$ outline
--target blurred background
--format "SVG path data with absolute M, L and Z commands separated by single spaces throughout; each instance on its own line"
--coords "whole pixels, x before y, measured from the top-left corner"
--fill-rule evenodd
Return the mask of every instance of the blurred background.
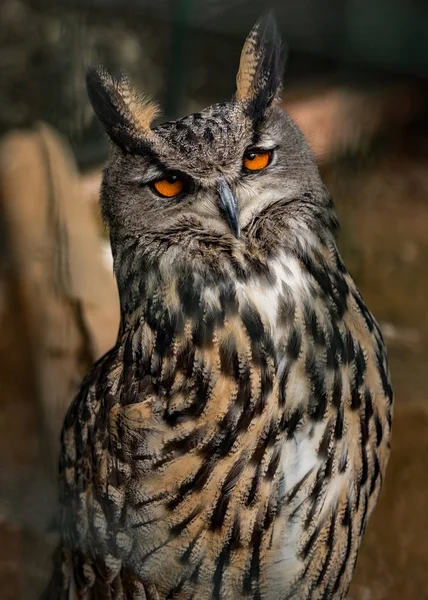
M 203 0 L 1 0 L 0 13 L 0 596 L 4 600 L 37 598 L 49 574 L 52 548 L 55 543 L 55 497 L 58 438 L 63 416 L 82 377 L 94 361 L 114 343 L 118 324 L 118 303 L 108 242 L 97 204 L 102 167 L 108 153 L 108 143 L 89 106 L 84 85 L 85 70 L 89 64 L 102 63 L 114 70 L 125 68 L 141 88 L 161 103 L 164 121 L 231 98 L 241 47 L 245 36 L 264 8 L 273 8 L 289 54 L 282 102 L 304 131 L 316 155 L 324 180 L 334 196 L 341 224 L 340 247 L 346 263 L 386 335 L 396 399 L 392 456 L 381 498 L 365 536 L 349 598 L 353 600 L 428 599 L 428 47 L 428 1 L 422 0 Z

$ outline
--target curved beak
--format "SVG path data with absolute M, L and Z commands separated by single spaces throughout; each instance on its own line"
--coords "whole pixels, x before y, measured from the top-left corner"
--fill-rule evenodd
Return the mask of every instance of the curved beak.
M 240 238 L 240 233 L 238 209 L 237 200 L 229 186 L 224 178 L 218 180 L 218 186 L 219 208 L 230 228 L 236 238 Z

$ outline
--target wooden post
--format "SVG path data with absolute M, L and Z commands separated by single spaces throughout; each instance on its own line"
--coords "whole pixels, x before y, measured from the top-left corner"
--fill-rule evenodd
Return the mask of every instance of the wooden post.
M 41 432 L 45 462 L 52 476 L 56 478 L 59 435 L 65 412 L 77 390 L 81 379 L 95 360 L 114 344 L 118 327 L 119 309 L 116 287 L 113 276 L 102 262 L 100 236 L 90 204 L 85 201 L 73 158 L 64 140 L 49 126 L 40 124 L 32 131 L 10 133 L 0 144 L 0 204 L 11 263 L 10 271 L 17 308 L 20 312 L 25 334 L 21 346 L 31 373 Z

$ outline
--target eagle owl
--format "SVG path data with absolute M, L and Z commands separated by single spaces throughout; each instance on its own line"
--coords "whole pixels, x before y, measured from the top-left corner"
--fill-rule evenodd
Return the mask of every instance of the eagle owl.
M 121 324 L 115 347 L 94 365 L 71 406 L 64 423 L 60 461 L 60 518 L 61 540 L 46 598 L 117 599 L 322 600 L 346 597 L 363 532 L 378 496 L 388 459 L 393 396 L 382 335 L 340 257 L 334 238 L 338 227 L 331 197 L 322 183 L 314 158 L 300 131 L 277 102 L 282 76 L 281 43 L 274 23 L 269 16 L 256 24 L 243 46 L 234 98 L 182 119 L 152 127 L 157 106 L 134 90 L 125 74 L 115 79 L 103 68 L 90 69 L 87 80 L 90 101 L 113 143 L 112 155 L 102 177 L 101 208 L 109 229 L 121 304 Z

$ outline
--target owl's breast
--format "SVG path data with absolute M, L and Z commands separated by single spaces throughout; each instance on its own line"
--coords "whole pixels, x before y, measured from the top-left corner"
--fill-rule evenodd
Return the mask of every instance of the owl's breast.
M 362 532 L 377 496 L 388 453 L 390 399 L 380 334 L 360 305 L 350 277 L 345 283 L 335 280 L 335 289 L 348 290 L 345 300 L 323 289 L 297 258 L 284 256 L 270 263 L 270 278 L 220 282 L 217 287 L 173 280 L 129 321 L 112 365 L 107 365 L 89 400 L 96 407 L 93 396 L 99 396 L 105 417 L 92 419 L 100 441 L 98 452 L 90 452 L 96 486 L 88 487 L 88 501 L 102 540 L 107 529 L 115 556 L 145 581 L 153 582 L 162 598 L 257 598 L 275 600 L 298 589 L 298 599 L 314 600 L 330 589 L 332 598 L 341 598 L 347 589 Z

